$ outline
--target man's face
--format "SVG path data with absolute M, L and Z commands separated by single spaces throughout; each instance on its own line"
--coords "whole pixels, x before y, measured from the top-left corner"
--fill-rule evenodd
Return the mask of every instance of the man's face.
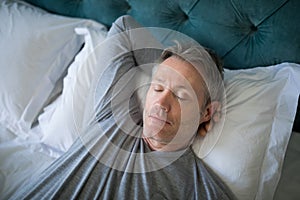
M 144 127 L 143 128 L 143 136 L 146 141 L 153 150 L 172 151 L 184 148 L 190 143 L 202 120 L 200 113 L 204 103 L 204 87 L 201 76 L 193 66 L 187 62 L 175 57 L 170 57 L 159 65 L 152 79 L 151 85 L 147 93 L 143 116 Z

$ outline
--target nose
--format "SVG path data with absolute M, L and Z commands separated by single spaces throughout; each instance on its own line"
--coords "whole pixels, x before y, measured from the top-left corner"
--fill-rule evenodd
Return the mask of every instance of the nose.
M 165 90 L 158 95 L 157 99 L 157 103 L 162 110 L 164 110 L 164 112 L 169 112 L 171 108 L 171 106 L 172 96 L 173 96 L 171 91 L 167 89 Z

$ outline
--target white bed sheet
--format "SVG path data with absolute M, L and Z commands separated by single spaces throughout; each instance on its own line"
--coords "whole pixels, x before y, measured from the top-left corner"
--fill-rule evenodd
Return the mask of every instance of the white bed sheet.
M 21 187 L 30 181 L 30 179 L 41 172 L 55 160 L 55 158 L 47 154 L 43 146 L 37 142 L 37 138 L 31 136 L 25 140 L 20 137 L 18 137 L 7 129 L 0 126 L 0 199 L 8 199 L 9 196 L 20 187 Z M 38 128 L 31 130 L 37 132 L 39 129 Z
M 41 172 L 55 160 L 55 155 L 49 153 L 49 149 L 45 146 L 39 143 L 38 136 L 41 130 L 38 126 L 31 130 L 30 138 L 23 139 L 25 138 L 18 137 L 7 129 L 0 126 L 0 199 L 6 199 L 20 187 L 21 187 L 27 183 L 35 176 Z M 300 198 L 300 171 L 299 173 L 300 165 L 300 133 L 293 132 L 289 143 L 283 167 L 282 175 L 273 200 L 281 200 L 279 199 L 292 200 Z

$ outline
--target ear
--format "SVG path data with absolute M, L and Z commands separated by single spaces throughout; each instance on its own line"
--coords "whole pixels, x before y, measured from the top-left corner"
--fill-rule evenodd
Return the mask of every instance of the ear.
M 221 103 L 218 101 L 214 101 L 212 102 L 211 102 L 207 105 L 202 113 L 201 119 L 200 120 L 200 124 L 202 124 L 204 122 L 208 122 L 216 112 L 220 111 L 221 107 Z M 219 120 L 215 120 L 213 121 L 217 121 Z
M 200 121 L 198 130 L 198 134 L 203 137 L 205 137 L 207 133 L 211 130 L 215 123 L 219 121 L 220 120 L 221 104 L 221 103 L 217 101 L 213 101 L 208 105 L 206 107 L 202 114 Z

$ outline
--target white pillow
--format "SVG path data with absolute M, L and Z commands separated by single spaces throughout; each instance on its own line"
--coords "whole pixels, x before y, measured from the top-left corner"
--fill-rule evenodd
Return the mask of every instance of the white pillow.
M 100 23 L 95 23 L 93 27 L 85 28 L 78 28 L 75 30 L 78 35 L 84 36 L 85 40 L 85 44 L 82 50 L 78 54 L 68 70 L 68 74 L 64 79 L 62 95 L 54 102 L 44 109 L 44 113 L 40 115 L 38 120 L 42 131 L 41 141 L 49 147 L 53 156 L 58 156 L 69 148 L 77 137 L 80 130 L 83 117 L 85 102 L 88 95 L 90 86 L 97 67 L 96 60 L 93 53 L 95 47 L 105 39 L 107 32 Z
M 1 48 L 0 53 L 0 72 L 1 76 L 0 83 L 0 124 L 8 128 L 13 132 L 25 136 L 32 124 L 36 119 L 39 113 L 51 97 L 58 81 L 62 76 L 66 69 L 82 46 L 84 41 L 82 37 L 74 33 L 74 28 L 80 26 L 88 26 L 91 21 L 65 17 L 54 15 L 23 2 L 19 1 L 9 1 L 5 0 L 0 2 L 0 44 Z
M 278 65 L 267 67 L 260 67 L 244 70 L 225 70 L 225 85 L 227 98 L 226 113 L 223 130 L 218 140 L 210 140 L 209 137 L 217 134 L 214 130 L 204 139 L 197 139 L 194 144 L 194 150 L 229 186 L 239 199 L 272 199 L 280 177 L 285 153 L 292 129 L 293 121 L 295 116 L 300 88 L 300 65 L 289 63 L 283 63 Z M 201 143 L 205 144 L 200 147 Z

